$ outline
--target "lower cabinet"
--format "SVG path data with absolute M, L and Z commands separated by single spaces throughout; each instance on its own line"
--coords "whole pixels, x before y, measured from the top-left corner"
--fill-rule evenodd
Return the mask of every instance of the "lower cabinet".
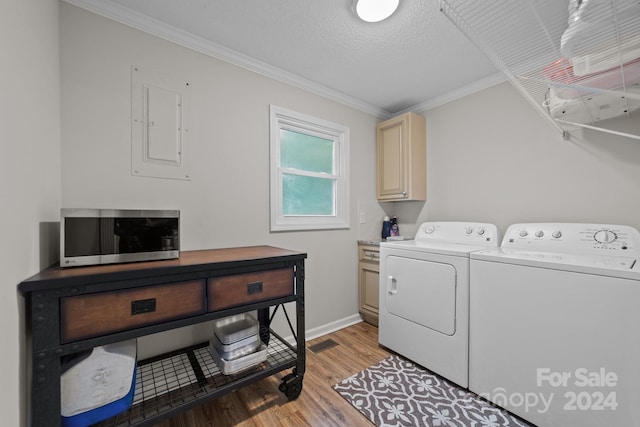
M 365 322 L 378 326 L 379 306 L 379 246 L 367 244 L 359 243 L 358 249 L 359 253 L 358 279 L 359 283 L 359 312 Z

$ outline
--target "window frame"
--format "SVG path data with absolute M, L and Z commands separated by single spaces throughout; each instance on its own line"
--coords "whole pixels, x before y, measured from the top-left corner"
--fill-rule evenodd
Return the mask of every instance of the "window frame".
M 350 228 L 349 211 L 349 128 L 345 126 L 270 104 L 270 231 L 279 231 L 342 229 Z M 284 170 L 281 165 L 281 148 L 280 133 L 281 129 L 318 137 L 334 141 L 334 161 L 336 165 L 334 174 L 329 176 L 335 181 L 334 200 L 335 211 L 333 215 L 284 215 L 282 207 L 283 195 L 283 175 L 285 171 L 291 173 L 290 169 Z M 298 174 L 302 176 L 325 177 L 324 174 L 304 173 Z

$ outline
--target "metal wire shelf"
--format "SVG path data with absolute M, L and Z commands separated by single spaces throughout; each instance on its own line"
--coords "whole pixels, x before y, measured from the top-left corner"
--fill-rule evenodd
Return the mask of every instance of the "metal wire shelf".
M 216 391 L 267 369 L 289 366 L 295 362 L 298 350 L 272 331 L 267 351 L 267 358 L 264 362 L 232 375 L 223 375 L 209 351 L 209 343 L 206 342 L 140 362 L 136 369 L 136 382 L 132 408 L 127 411 L 95 425 L 97 427 L 127 427 L 142 424 L 158 416 L 210 395 Z
M 638 67 L 634 65 L 632 73 L 629 61 L 637 56 L 625 57 L 625 52 L 640 52 L 640 3 L 634 0 L 589 0 L 588 12 L 578 15 L 577 9 L 587 10 L 587 2 L 579 0 L 529 0 L 525 1 L 491 0 L 476 2 L 465 0 L 439 0 L 440 8 L 447 18 L 485 54 L 530 104 L 568 139 L 568 132 L 580 127 L 640 139 L 640 135 L 617 130 L 613 118 L 629 116 L 633 110 L 640 108 L 640 79 L 636 77 Z M 601 70 L 592 74 L 574 74 L 574 69 L 591 58 L 604 57 L 603 52 L 609 52 L 610 68 L 607 72 L 605 85 Z M 570 47 L 567 35 L 576 35 L 567 29 L 578 21 L 588 27 Z M 558 98 L 554 94 L 561 92 L 566 95 Z M 573 114 L 564 116 L 570 107 Z M 582 120 L 571 120 L 578 115 Z

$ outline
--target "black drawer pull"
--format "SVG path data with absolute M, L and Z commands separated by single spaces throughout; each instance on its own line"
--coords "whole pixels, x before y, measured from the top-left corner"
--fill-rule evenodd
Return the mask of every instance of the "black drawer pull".
M 261 281 L 259 282 L 249 283 L 247 286 L 247 294 L 250 295 L 256 294 L 258 293 L 262 293 L 263 289 L 263 282 Z
M 156 312 L 156 298 L 152 298 L 150 299 L 131 301 L 131 315 L 144 314 L 142 313 Z

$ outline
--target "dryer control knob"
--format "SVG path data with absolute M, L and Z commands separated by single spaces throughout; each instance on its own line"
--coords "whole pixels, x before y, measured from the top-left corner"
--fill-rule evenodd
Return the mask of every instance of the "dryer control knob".
M 466 227 L 466 234 L 471 234 L 473 232 L 473 228 L 471 227 Z
M 486 230 L 482 227 L 481 227 L 477 230 L 477 234 L 481 236 L 484 235 L 485 231 Z
M 526 230 L 522 230 L 519 232 L 519 236 L 521 237 L 525 237 L 529 234 L 528 233 Z
M 613 232 L 609 230 L 604 229 L 597 231 L 594 235 L 594 239 L 599 243 L 610 243 L 614 242 L 617 238 L 617 235 Z
M 540 230 L 536 232 L 535 235 L 535 236 L 539 238 L 544 236 L 544 232 L 541 230 Z
M 559 231 L 556 231 L 552 233 L 552 237 L 557 239 L 558 238 L 562 237 L 562 232 L 558 230 Z
M 432 225 L 430 225 L 426 227 L 424 231 L 425 231 L 426 234 L 431 234 L 435 231 L 435 227 Z

